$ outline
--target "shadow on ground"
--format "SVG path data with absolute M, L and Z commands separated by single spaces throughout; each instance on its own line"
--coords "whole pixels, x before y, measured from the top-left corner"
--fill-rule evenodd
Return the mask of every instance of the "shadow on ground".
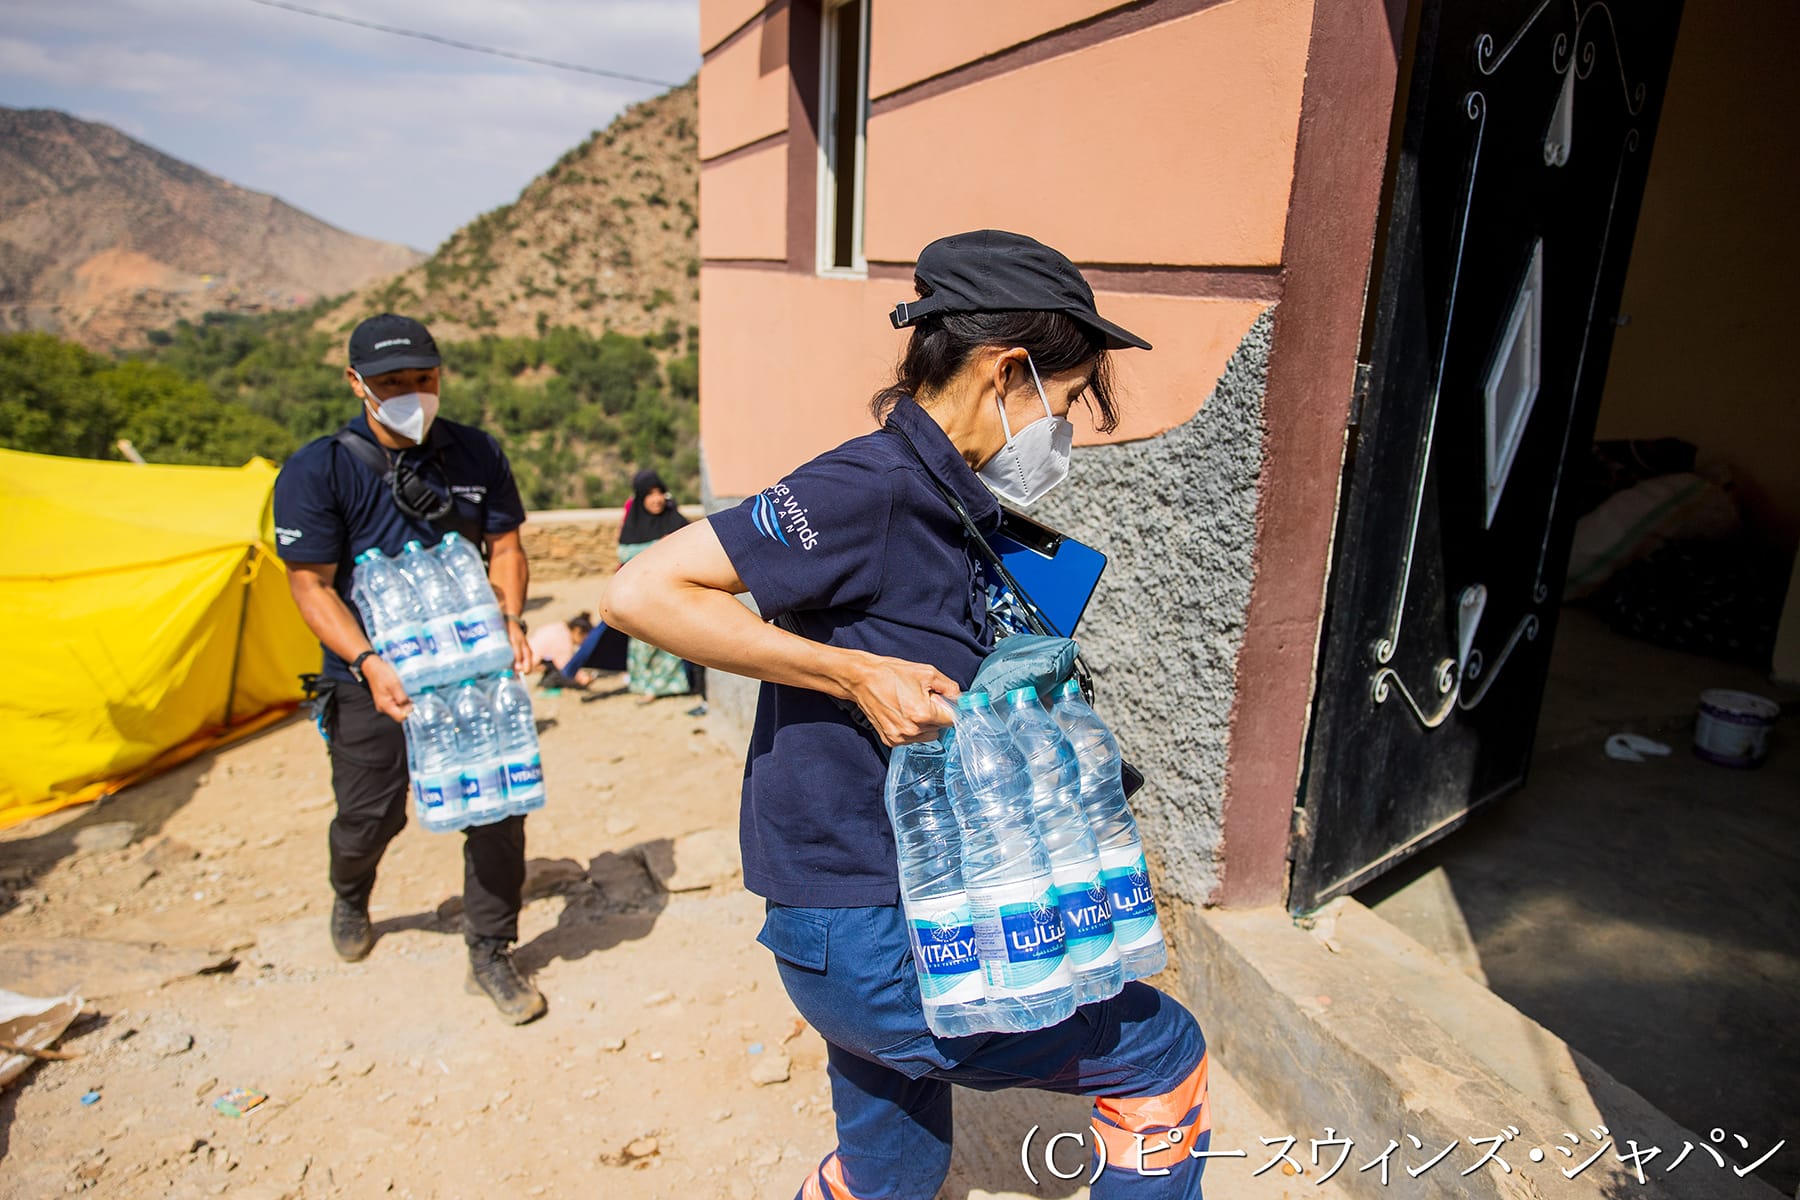
M 528 859 L 523 902 L 561 896 L 564 904 L 556 925 L 517 947 L 513 959 L 523 972 L 534 972 L 557 960 L 572 962 L 648 935 L 668 903 L 668 895 L 648 873 L 647 856 L 670 854 L 672 842 L 660 837 L 597 855 L 585 867 L 572 859 Z M 408 931 L 461 936 L 464 931 L 461 896 L 451 896 L 432 909 L 382 919 L 372 924 L 378 942 L 382 936 Z

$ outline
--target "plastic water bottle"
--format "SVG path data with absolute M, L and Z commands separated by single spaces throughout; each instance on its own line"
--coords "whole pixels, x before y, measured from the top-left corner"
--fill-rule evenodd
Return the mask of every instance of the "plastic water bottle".
M 958 1037 L 995 1029 L 986 1005 L 981 955 L 962 876 L 962 836 L 945 786 L 946 748 L 942 741 L 899 746 L 890 757 L 885 793 L 886 805 L 895 836 L 902 902 L 909 929 L 925 1017 L 932 1032 L 941 1037 Z
M 1112 734 L 1083 698 L 1078 684 L 1071 679 L 1056 690 L 1051 714 L 1075 749 L 1080 768 L 1081 801 L 1099 846 L 1118 948 L 1127 980 L 1139 979 L 1160 972 L 1167 964 L 1167 952 L 1137 825 L 1124 796 L 1120 774 L 1120 752 Z
M 1033 807 L 1050 861 L 1065 933 L 1067 955 L 1075 977 L 1076 1004 L 1104 1001 L 1118 992 L 1124 983 L 1098 845 L 1080 801 L 1080 767 L 1074 750 L 1059 726 L 1041 704 L 1034 686 L 1011 690 L 996 707 L 1005 720 L 1015 743 L 1026 759 L 1032 785 Z
M 1033 814 L 1031 788 L 1024 759 L 985 692 L 963 693 L 947 759 L 951 797 L 963 837 L 963 877 L 983 968 L 988 1005 L 997 1029 L 1022 1032 L 1057 1024 L 1074 1013 L 1074 977 L 1065 953 L 1065 935 L 1050 863 Z
M 497 726 L 507 808 L 511 813 L 522 814 L 544 807 L 545 794 L 538 739 L 529 693 L 511 670 L 504 670 L 493 687 L 492 708 Z
M 428 686 L 419 696 L 405 722 L 405 728 L 416 815 L 421 825 L 430 832 L 444 832 L 461 828 L 467 824 L 458 761 L 457 727 L 449 706 Z
M 409 695 L 431 682 L 431 659 L 427 652 L 422 608 L 410 584 L 392 562 L 384 557 L 377 547 L 357 555 L 352 593 L 373 647 L 395 671 Z
M 468 674 L 456 630 L 456 617 L 464 606 L 460 591 L 434 555 L 424 549 L 418 540 L 406 543 L 397 565 L 414 589 L 425 617 L 424 626 L 428 652 L 431 657 L 430 681 L 434 686 L 453 683 Z
M 505 797 L 499 739 L 490 698 L 475 679 L 464 679 L 457 687 L 449 704 L 455 720 L 461 791 L 468 823 L 474 825 L 491 823 L 509 815 Z
M 439 561 L 456 587 L 462 601 L 461 610 L 455 619 L 457 638 L 465 660 L 465 671 L 476 674 L 491 674 L 507 668 L 512 663 L 513 655 L 505 624 L 479 552 L 474 546 L 455 532 L 446 533 L 436 552 Z

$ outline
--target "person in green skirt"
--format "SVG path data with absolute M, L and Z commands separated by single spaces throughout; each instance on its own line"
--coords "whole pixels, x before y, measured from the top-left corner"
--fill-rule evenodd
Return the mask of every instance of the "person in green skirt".
M 687 524 L 660 476 L 653 469 L 643 469 L 633 477 L 633 498 L 627 508 L 620 531 L 618 554 L 621 564 L 647 549 L 657 541 Z M 648 703 L 660 697 L 689 694 L 691 687 L 687 664 L 679 657 L 634 638 L 629 643 L 627 655 L 628 690 L 639 697 L 639 703 Z

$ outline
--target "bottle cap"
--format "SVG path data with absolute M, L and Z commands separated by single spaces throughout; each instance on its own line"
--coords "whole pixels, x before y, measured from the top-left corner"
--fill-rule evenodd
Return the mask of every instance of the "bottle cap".
M 364 563 L 368 557 L 368 552 L 366 551 L 356 555 L 353 561 L 354 565 L 360 565 Z
M 461 540 L 460 535 L 454 531 L 450 531 L 445 534 L 442 540 L 442 544 L 449 545 Z
M 406 541 L 403 548 L 407 552 L 422 550 L 422 545 L 420 541 L 416 539 Z
M 1078 681 L 1072 678 L 1057 687 L 1053 695 L 1053 699 L 1081 698 L 1081 691 Z
M 498 673 L 500 678 L 507 679 L 515 678 L 514 672 L 510 669 L 504 669 Z
M 1036 688 L 1030 684 L 1008 691 L 1005 696 L 1006 702 L 1010 704 L 1019 704 L 1037 702 L 1038 694 Z
M 466 678 L 461 680 L 457 686 L 472 686 L 477 684 L 477 680 L 473 678 Z
M 979 708 L 986 708 L 991 707 L 991 698 L 986 692 L 980 691 L 962 693 L 957 702 L 958 711 L 966 712 Z

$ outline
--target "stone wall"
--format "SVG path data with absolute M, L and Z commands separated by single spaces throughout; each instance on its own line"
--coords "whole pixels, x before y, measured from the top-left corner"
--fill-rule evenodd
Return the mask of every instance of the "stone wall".
M 522 539 L 533 579 L 546 581 L 591 578 L 598 580 L 610 576 L 618 567 L 617 549 L 620 521 L 619 517 L 590 519 L 563 518 L 554 512 L 532 515 L 522 529 Z
M 1264 426 L 1264 395 L 1273 310 L 1258 317 L 1229 361 L 1213 392 L 1187 423 L 1155 439 L 1082 448 L 1073 455 L 1070 477 L 1031 514 L 1108 554 L 1108 566 L 1078 632 L 1085 659 L 1095 674 L 1097 710 L 1115 731 L 1125 754 L 1149 780 L 1133 802 L 1161 890 L 1196 906 L 1211 901 L 1218 885 L 1224 783 L 1238 658 L 1250 595 Z

